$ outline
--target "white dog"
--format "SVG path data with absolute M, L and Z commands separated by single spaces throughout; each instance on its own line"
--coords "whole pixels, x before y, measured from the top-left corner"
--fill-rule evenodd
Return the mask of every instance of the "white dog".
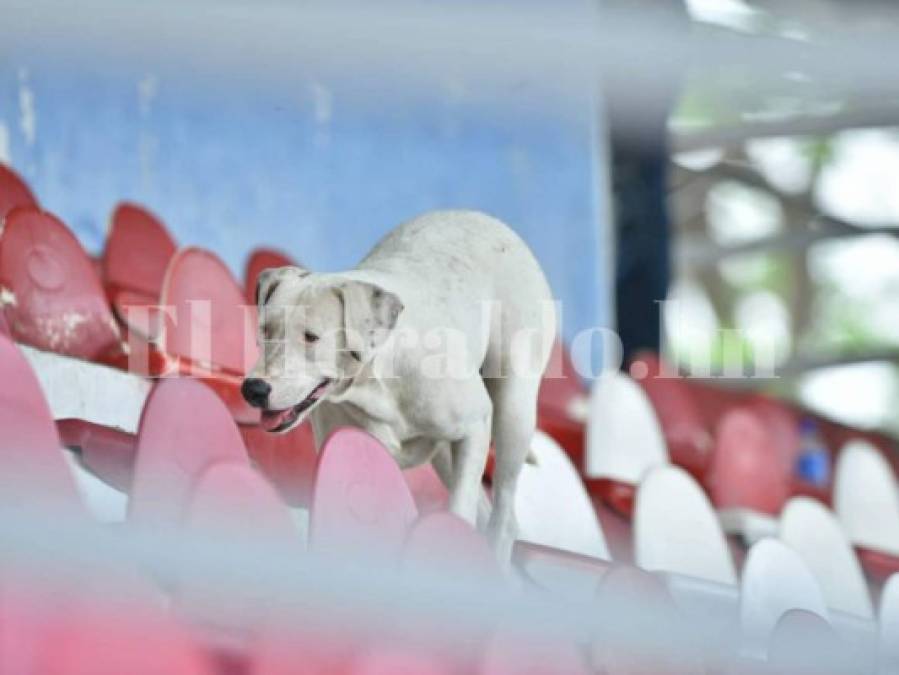
M 507 560 L 515 537 L 514 502 L 516 484 L 535 429 L 538 390 L 556 332 L 555 308 L 549 286 L 536 259 L 521 238 L 500 221 L 476 211 L 430 212 L 400 226 L 384 238 L 354 270 L 337 274 L 313 274 L 296 266 L 267 270 L 259 279 L 256 297 L 259 308 L 261 357 L 242 387 L 245 400 L 263 411 L 263 426 L 271 432 L 288 432 L 310 414 L 318 445 L 339 425 L 360 427 L 379 439 L 404 469 L 430 461 L 450 492 L 450 510 L 474 525 L 477 519 L 482 478 L 492 438 L 495 446 L 493 501 L 487 532 L 500 558 Z

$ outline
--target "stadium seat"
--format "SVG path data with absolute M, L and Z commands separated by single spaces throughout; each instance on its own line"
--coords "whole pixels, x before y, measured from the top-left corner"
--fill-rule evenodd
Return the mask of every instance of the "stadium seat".
M 44 350 L 90 360 L 101 359 L 110 353 L 121 353 L 121 336 L 98 279 L 84 250 L 65 225 L 52 215 L 34 208 L 20 207 L 7 214 L 5 226 L 0 237 L 0 283 L 12 297 L 2 304 L 14 339 Z
M 685 470 L 670 465 L 654 468 L 645 477 L 638 488 L 634 513 L 634 536 L 635 564 L 649 571 L 669 572 L 695 577 L 722 584 L 736 585 L 737 577 L 733 561 L 713 508 L 699 486 Z
M 544 546 L 517 541 L 513 548 L 513 564 L 521 576 L 533 586 L 551 594 L 571 600 L 578 601 L 595 593 L 602 578 L 613 565 L 609 560 L 588 557 Z
M 630 378 L 615 371 L 605 373 L 595 381 L 590 400 L 590 413 L 587 428 L 587 454 L 584 468 L 590 490 L 617 512 L 629 516 L 632 510 L 636 487 L 649 469 L 669 462 L 664 439 L 652 406 L 643 390 Z
M 191 491 L 185 523 L 195 531 L 207 534 L 233 536 L 244 543 L 261 541 L 282 544 L 297 538 L 297 532 L 288 509 L 270 484 L 244 461 L 230 459 L 213 463 L 200 474 Z
M 701 481 L 708 463 L 713 444 L 712 437 L 696 401 L 688 380 L 654 354 L 640 352 L 631 365 L 631 372 L 642 377 L 635 377 L 650 401 L 658 419 L 672 463 L 682 467 Z
M 603 576 L 594 603 L 615 620 L 605 621 L 595 647 L 594 665 L 605 675 L 627 675 L 634 673 L 677 675 L 698 675 L 704 671 L 701 661 L 683 638 L 682 619 L 672 598 L 659 578 L 645 571 L 630 567 L 613 567 Z
M 780 523 L 780 538 L 800 556 L 816 578 L 829 608 L 869 619 L 873 617 L 873 608 L 864 576 L 855 554 L 835 516 L 821 503 L 806 497 L 795 497 L 788 502 L 782 513 Z
M 0 335 L 0 381 L 15 385 L 0 387 L 0 460 L 3 483 L 0 492 L 4 497 L 12 496 L 13 502 L 23 500 L 22 490 L 26 503 L 61 506 L 71 513 L 79 513 L 82 507 L 73 477 L 64 459 L 54 423 L 38 382 L 27 362 L 16 346 L 8 337 Z
M 317 458 L 316 446 L 311 423 L 306 421 L 288 434 L 272 434 L 257 425 L 240 425 L 239 429 L 252 462 L 277 490 L 283 500 L 290 506 L 309 508 Z
M 126 307 L 143 304 L 152 305 L 158 303 L 162 290 L 163 282 L 169 261 L 175 254 L 177 246 L 161 221 L 146 209 L 136 204 L 124 202 L 118 205 L 113 212 L 102 260 L 103 279 L 109 299 L 119 318 L 124 320 L 127 315 Z
M 417 467 L 403 471 L 406 482 L 415 502 L 418 511 L 422 516 L 435 512 L 447 510 L 449 503 L 449 492 L 433 467 L 431 463 L 425 463 Z
M 538 400 L 538 427 L 554 438 L 570 456 L 580 471 L 584 465 L 585 424 L 588 410 L 588 394 L 568 352 L 560 337 L 555 341 L 541 385 Z
M 879 451 L 869 443 L 858 440 L 849 442 L 839 453 L 835 474 L 834 509 L 850 541 L 857 546 L 899 557 L 899 487 L 890 465 Z
M 222 261 L 207 251 L 192 247 L 181 250 L 170 260 L 159 304 L 174 311 L 174 321 L 161 321 L 160 346 L 167 357 L 178 363 L 178 371 L 200 377 L 217 392 L 239 422 L 252 424 L 258 422 L 259 412 L 246 403 L 240 393 L 243 375 L 256 361 L 258 354 L 255 337 L 257 331 L 255 308 L 246 305 L 242 291 Z
M 415 569 L 447 573 L 454 579 L 460 576 L 465 579 L 481 578 L 485 580 L 499 577 L 500 572 L 494 555 L 485 538 L 464 521 L 448 512 L 437 512 L 424 516 L 414 523 L 409 532 L 402 551 L 403 564 Z
M 297 266 L 295 262 L 287 255 L 277 250 L 265 248 L 258 248 L 251 252 L 246 262 L 244 278 L 244 292 L 247 305 L 257 305 L 257 300 L 255 296 L 255 291 L 259 275 L 266 269 L 288 266 Z
M 769 641 L 780 617 L 792 608 L 806 610 L 826 619 L 830 619 L 822 592 L 814 576 L 797 553 L 780 541 L 766 538 L 753 545 L 749 552 L 742 572 L 740 606 L 740 620 L 742 628 L 745 654 L 755 657 L 766 658 Z
M 15 207 L 26 207 L 39 208 L 38 202 L 28 186 L 22 178 L 10 167 L 0 163 L 0 223 Z
M 0 311 L 0 335 L 10 336 L 11 333 L 7 322 L 4 314 Z
M 299 559 L 305 544 L 300 538 L 289 511 L 270 484 L 245 462 L 229 460 L 214 462 L 200 474 L 193 485 L 182 523 L 187 541 L 210 541 L 221 547 L 232 545 L 239 551 L 254 551 L 268 558 L 279 557 L 289 563 Z M 242 627 L 257 625 L 279 599 L 277 591 L 255 579 L 247 580 L 239 592 L 223 593 L 221 580 L 209 578 L 192 570 L 179 577 L 175 599 L 178 613 L 190 617 L 193 622 L 219 630 L 240 631 Z M 224 563 L 221 569 L 233 574 L 236 565 Z
M 579 476 L 570 459 L 552 438 L 538 430 L 533 437 L 531 448 L 536 460 L 534 464 L 524 464 L 520 475 L 515 496 L 515 512 L 519 529 L 518 538 L 523 541 L 547 546 L 596 558 L 610 559 L 609 552 L 600 526 L 589 497 Z
M 194 486 L 207 468 L 218 462 L 234 461 L 246 464 L 248 460 L 240 434 L 228 411 L 210 389 L 192 379 L 164 379 L 157 384 L 148 398 L 140 424 L 129 511 L 129 521 L 141 527 L 172 527 L 180 523 Z
M 778 620 L 772 632 L 768 649 L 768 660 L 769 672 L 778 675 L 843 675 L 854 671 L 853 665 L 839 635 L 827 621 L 815 613 L 801 609 L 792 609 L 785 612 Z
M 740 535 L 751 543 L 766 535 L 776 535 L 776 518 L 789 496 L 791 471 L 759 414 L 749 407 L 741 406 L 725 414 L 720 423 L 709 469 L 706 486 L 713 504 L 718 509 L 722 524 L 727 533 Z
M 408 529 L 417 517 L 417 510 L 402 473 L 396 462 L 377 440 L 363 431 L 352 427 L 336 430 L 325 443 L 319 455 L 310 510 L 310 546 L 313 550 L 330 554 L 364 550 L 367 559 L 376 556 L 396 560 L 405 542 Z
M 890 577 L 884 586 L 880 598 L 880 605 L 878 615 L 879 643 L 879 662 L 883 673 L 899 672 L 899 572 Z

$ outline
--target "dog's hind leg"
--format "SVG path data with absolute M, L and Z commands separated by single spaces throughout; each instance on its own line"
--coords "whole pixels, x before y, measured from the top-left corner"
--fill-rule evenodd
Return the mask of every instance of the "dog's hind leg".
M 512 547 L 517 536 L 517 526 L 514 510 L 514 504 L 517 482 L 523 465 L 530 452 L 530 447 L 536 424 L 536 403 L 540 380 L 534 377 L 512 375 L 486 381 L 493 403 L 493 415 L 492 432 L 495 449 L 495 461 L 493 475 L 493 508 L 488 525 L 487 532 L 500 562 L 507 565 L 510 560 Z
M 437 441 L 438 448 L 434 454 L 431 461 L 436 473 L 448 490 L 452 490 L 453 480 L 453 465 L 451 448 L 449 442 Z M 477 527 L 481 532 L 486 529 L 490 515 L 491 506 L 490 501 L 483 487 L 479 492 L 479 496 L 477 508 Z

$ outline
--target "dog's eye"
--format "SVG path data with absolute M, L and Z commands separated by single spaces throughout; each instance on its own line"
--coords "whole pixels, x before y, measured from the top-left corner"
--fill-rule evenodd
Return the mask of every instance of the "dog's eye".
M 305 342 L 310 343 L 314 343 L 319 340 L 319 336 L 309 331 L 304 331 L 304 338 Z

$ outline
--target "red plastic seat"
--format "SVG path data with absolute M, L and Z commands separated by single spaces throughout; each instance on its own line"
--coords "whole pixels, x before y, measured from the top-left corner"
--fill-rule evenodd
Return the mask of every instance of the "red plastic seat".
M 644 377 L 636 378 L 650 400 L 660 423 L 672 463 L 682 467 L 701 481 L 707 466 L 713 443 L 712 436 L 694 397 L 694 389 L 690 387 L 686 379 L 652 353 L 644 353 L 639 355 L 630 368 L 634 374 L 646 373 Z
M 863 568 L 866 575 L 875 585 L 879 586 L 885 583 L 892 576 L 899 573 L 899 557 L 886 552 L 866 547 L 856 546 L 855 551 Z
M 257 469 L 267 478 L 277 490 L 283 500 L 292 506 L 307 507 L 310 503 L 317 459 L 317 454 L 314 435 L 310 422 L 306 421 L 288 434 L 272 434 L 258 426 L 242 425 L 239 428 L 249 455 Z
M 29 503 L 62 506 L 70 512 L 80 512 L 82 506 L 73 477 L 63 457 L 60 443 L 53 420 L 38 381 L 24 357 L 8 337 L 0 335 L 0 381 L 7 383 L 0 390 L 0 463 L 2 467 L 0 493 L 6 496 L 14 490 L 23 490 Z
M 0 221 L 16 207 L 29 207 L 38 208 L 39 204 L 27 184 L 11 167 L 0 163 Z
M 367 558 L 374 554 L 396 559 L 406 539 L 407 531 L 417 517 L 417 510 L 402 473 L 395 461 L 378 441 L 363 431 L 353 428 L 343 428 L 334 432 L 324 445 L 319 456 L 310 512 L 310 546 L 317 551 L 331 553 L 349 550 L 365 551 Z
M 193 487 L 205 470 L 216 462 L 233 461 L 247 464 L 247 456 L 239 431 L 228 411 L 210 389 L 198 382 L 188 379 L 166 379 L 159 382 L 149 396 L 141 418 L 129 509 L 129 520 L 147 526 L 172 526 L 181 521 Z
M 252 251 L 246 262 L 244 278 L 245 282 L 244 291 L 247 304 L 256 305 L 255 291 L 259 275 L 266 269 L 288 266 L 295 266 L 296 264 L 289 256 L 277 250 L 265 248 L 260 248 Z
M 257 328 L 255 307 L 246 305 L 242 291 L 222 261 L 210 252 L 197 248 L 184 248 L 169 263 L 159 304 L 173 312 L 173 320 L 163 320 L 160 338 L 161 349 L 169 359 L 176 361 L 179 372 L 200 376 L 219 394 L 237 420 L 243 423 L 258 423 L 259 411 L 247 405 L 240 393 L 243 376 L 255 363 L 258 353 L 255 336 Z
M 10 330 L 4 314 L 0 311 L 0 334 L 10 336 Z
M 103 277 L 112 306 L 119 312 L 119 302 L 125 299 L 131 304 L 137 304 L 141 297 L 148 304 L 155 304 L 159 300 L 167 267 L 177 248 L 173 239 L 161 221 L 146 209 L 138 205 L 130 203 L 121 203 L 115 209 L 111 218 L 110 227 L 102 260 Z
M 719 509 L 745 509 L 771 515 L 778 515 L 789 496 L 791 469 L 759 416 L 752 408 L 742 407 L 727 413 L 720 423 L 707 480 L 707 488 L 713 503 Z
M 94 361 L 121 348 L 120 334 L 90 260 L 78 242 L 65 225 L 51 214 L 27 207 L 19 207 L 8 214 L 0 242 L 0 285 L 14 296 L 14 300 L 5 302 L 4 309 L 12 334 L 17 340 L 44 350 Z
M 81 463 L 105 482 L 123 492 L 129 492 L 133 479 L 133 471 L 137 446 L 137 435 L 78 419 L 63 419 L 56 422 L 57 430 L 63 445 L 68 448 L 76 448 L 80 455 Z

